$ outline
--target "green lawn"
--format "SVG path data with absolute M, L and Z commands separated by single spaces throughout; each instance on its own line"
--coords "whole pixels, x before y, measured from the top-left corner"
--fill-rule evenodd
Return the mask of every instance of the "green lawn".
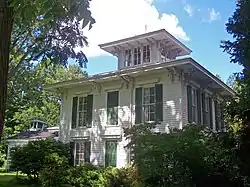
M 30 186 L 36 187 L 40 187 L 38 186 L 32 185 L 28 184 L 30 185 L 21 184 L 21 182 L 19 181 L 17 181 L 16 177 L 16 173 L 0 173 L 0 187 L 29 187 L 27 186 L 32 187 Z M 25 177 L 23 176 L 21 176 L 21 179 L 25 179 Z

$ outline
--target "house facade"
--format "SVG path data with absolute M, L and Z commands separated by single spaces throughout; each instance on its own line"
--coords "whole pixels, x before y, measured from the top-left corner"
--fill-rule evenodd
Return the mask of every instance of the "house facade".
M 60 116 L 60 123 L 59 140 L 71 143 L 76 165 L 85 162 L 89 162 L 98 165 L 122 167 L 130 163 L 130 150 L 125 147 L 129 141 L 124 137 L 123 128 L 147 122 L 157 122 L 158 124 L 155 130 L 159 132 L 168 132 L 172 128 L 181 128 L 191 122 L 206 125 L 215 130 L 220 129 L 224 127 L 220 104 L 226 97 L 235 94 L 228 86 L 189 56 L 192 51 L 164 29 L 100 45 L 101 49 L 117 57 L 118 61 L 118 70 L 110 72 L 99 74 L 86 78 L 62 82 L 46 86 L 47 90 L 61 92 L 62 102 Z

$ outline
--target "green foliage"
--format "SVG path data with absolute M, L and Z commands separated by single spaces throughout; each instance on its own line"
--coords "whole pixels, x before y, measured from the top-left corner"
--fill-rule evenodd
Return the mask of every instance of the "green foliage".
M 52 83 L 69 80 L 76 78 L 81 78 L 88 75 L 77 65 L 70 65 L 67 69 L 62 66 L 57 66 L 51 65 L 47 67 L 47 68 L 40 64 L 39 64 L 29 69 L 24 69 L 14 78 L 10 80 L 8 90 L 7 108 L 6 113 L 5 135 L 10 136 L 22 131 L 26 129 L 30 125 L 30 121 L 35 118 L 40 118 L 46 121 L 50 125 L 54 125 L 58 123 L 58 120 L 60 108 L 60 93 L 51 93 L 42 89 L 41 90 L 41 86 Z
M 67 168 L 68 170 L 68 161 L 66 157 L 64 156 L 60 157 L 57 153 L 53 153 L 46 156 L 43 168 L 40 172 L 39 175 L 39 179 L 41 182 L 42 186 L 47 187 L 59 187 L 67 183 L 67 181 L 66 177 L 68 173 Z
M 228 133 L 217 134 L 201 125 L 188 125 L 182 130 L 173 129 L 171 133 L 154 133 L 152 130 L 150 125 L 139 125 L 126 130 L 126 136 L 130 138 L 131 142 L 128 146 L 133 148 L 134 159 L 134 163 L 138 168 L 139 178 L 145 186 L 211 186 L 215 185 L 222 186 L 233 186 L 236 184 L 243 184 L 247 177 L 240 172 L 239 167 L 242 163 L 235 156 L 237 152 L 234 137 L 230 137 Z
M 101 187 L 105 186 L 106 182 L 106 179 L 103 177 L 102 172 L 103 171 L 101 168 L 85 163 L 87 164 L 85 164 L 81 166 L 71 168 L 69 172 L 69 179 L 70 185 L 74 187 Z
M 31 141 L 26 145 L 22 147 L 20 147 L 14 148 L 14 150 L 11 155 L 11 169 L 15 170 L 16 171 L 20 171 L 23 173 L 29 175 L 27 176 L 36 180 L 38 179 L 39 172 L 43 169 L 45 163 L 46 157 L 53 153 L 58 154 L 58 156 L 63 157 L 63 156 L 70 159 L 70 153 L 69 146 L 62 143 L 54 140 L 52 139 L 45 139 L 47 140 Z M 52 156 L 51 160 L 46 160 L 51 162 L 53 161 L 53 157 Z

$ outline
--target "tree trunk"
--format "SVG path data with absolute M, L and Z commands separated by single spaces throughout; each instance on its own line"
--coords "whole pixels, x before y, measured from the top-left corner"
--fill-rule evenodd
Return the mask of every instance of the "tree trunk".
M 4 116 L 6 104 L 7 90 L 7 81 L 9 66 L 9 54 L 11 39 L 11 35 L 13 23 L 13 8 L 9 6 L 9 0 L 0 0 L 0 142 L 2 137 L 4 124 Z

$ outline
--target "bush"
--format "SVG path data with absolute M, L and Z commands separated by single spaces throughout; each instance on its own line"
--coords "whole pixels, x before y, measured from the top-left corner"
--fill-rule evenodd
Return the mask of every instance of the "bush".
M 104 175 L 106 179 L 107 183 L 107 187 L 135 187 L 139 185 L 139 178 L 138 180 L 137 173 L 135 167 L 129 167 L 125 168 L 120 168 L 122 169 L 114 168 L 107 168 L 104 173 Z
M 143 126 L 135 126 L 125 132 L 131 139 L 129 146 L 133 148 L 134 154 L 134 162 L 138 168 L 139 177 L 145 186 L 208 186 L 235 186 L 233 184 L 242 182 L 242 178 L 237 174 L 239 173 L 234 154 L 233 149 L 230 148 L 227 136 L 222 138 L 219 133 L 215 133 L 201 125 L 188 125 L 182 130 L 173 130 L 173 132 L 169 134 L 165 133 L 155 133 L 150 130 L 151 126 L 141 125 Z
M 25 174 L 27 174 L 28 177 L 32 179 L 38 180 L 38 176 L 40 171 L 41 171 L 44 166 L 46 156 L 47 156 L 53 153 L 57 153 L 59 157 L 65 157 L 70 159 L 71 161 L 70 155 L 70 151 L 69 146 L 62 143 L 58 141 L 56 141 L 52 139 L 45 139 L 47 140 L 32 141 L 30 142 L 26 145 L 22 147 L 14 148 L 14 150 L 11 154 L 11 169 L 16 171 L 20 171 Z
M 68 180 L 71 186 L 76 187 L 104 187 L 107 182 L 106 181 L 102 174 L 103 173 L 103 169 L 99 167 L 91 165 L 92 164 L 85 164 L 81 166 L 73 167 L 69 170 L 69 175 Z
M 57 153 L 53 153 L 45 157 L 45 161 L 44 166 L 39 175 L 40 183 L 41 181 L 42 186 L 47 187 L 59 187 L 67 183 L 66 176 L 67 178 L 68 172 L 68 162 L 66 157 L 64 156 L 60 157 Z
M 138 183 L 137 175 L 134 168 L 131 167 L 118 169 L 119 168 L 112 168 L 110 167 L 105 169 L 100 167 L 95 166 L 88 164 L 84 164 L 86 165 L 71 168 L 69 172 L 69 177 L 68 181 L 70 181 L 70 185 L 74 187 L 136 187 Z

